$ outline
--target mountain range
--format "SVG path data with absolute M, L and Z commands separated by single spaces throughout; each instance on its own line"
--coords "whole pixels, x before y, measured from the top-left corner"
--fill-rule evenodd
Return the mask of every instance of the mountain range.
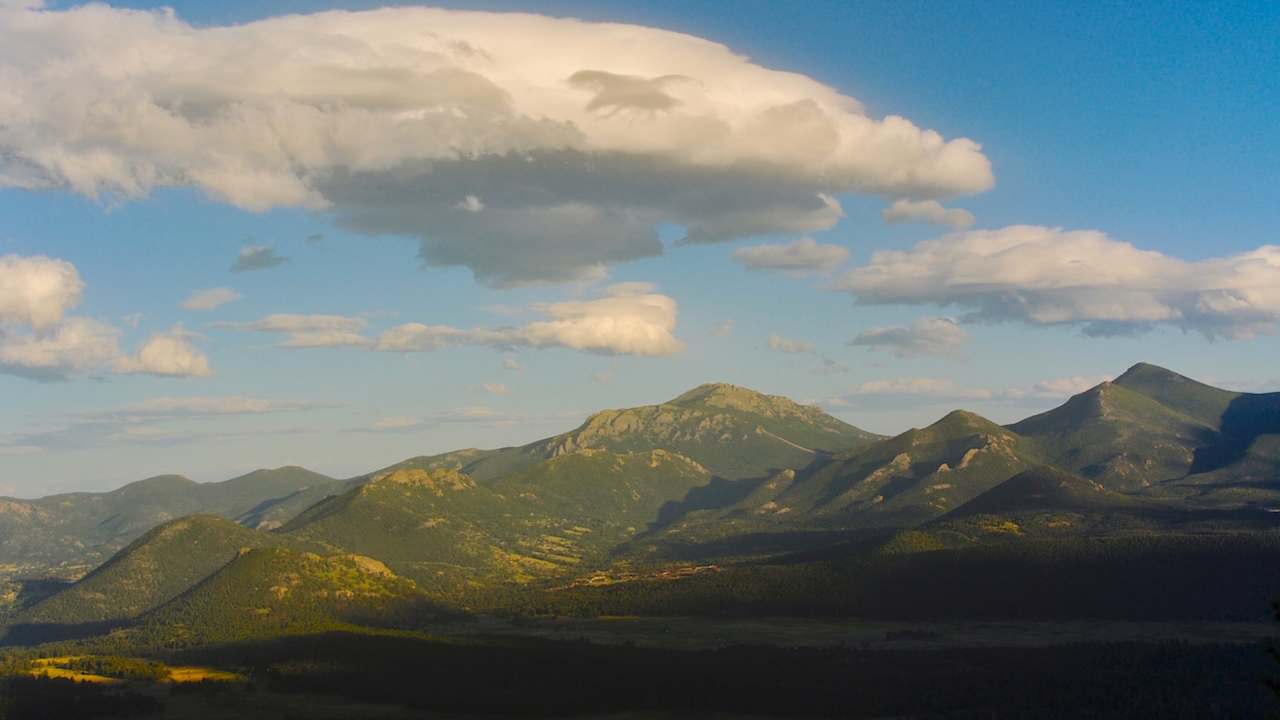
M 114 491 L 0 501 L 0 566 L 7 568 L 10 641 L 123 628 L 163 642 L 199 642 L 327 623 L 374 623 L 454 611 L 565 607 L 577 603 L 608 611 L 633 607 L 636 594 L 657 593 L 671 608 L 701 606 L 672 600 L 671 593 L 716 598 L 721 606 L 771 593 L 796 605 L 838 611 L 823 597 L 861 577 L 916 588 L 923 566 L 1001 563 L 1003 577 L 1028 579 L 1049 558 L 1071 556 L 1071 572 L 1088 573 L 1089 562 L 1115 562 L 1114 549 L 1132 562 L 1153 547 L 1213 561 L 1214 548 L 1248 547 L 1235 558 L 1271 558 L 1280 520 L 1280 395 L 1222 391 L 1153 365 L 1140 364 L 1048 411 L 1006 426 L 958 409 L 930 425 L 885 438 L 852 426 L 810 406 L 726 384 L 703 385 L 663 404 L 595 413 L 573 431 L 522 446 L 415 457 L 349 480 L 334 479 L 296 467 L 262 470 L 221 483 L 197 484 L 174 475 L 145 480 Z M 869 612 L 857 590 L 846 593 L 848 612 Z M 975 575 L 972 602 L 981 609 L 982 578 Z M 1247 592 L 1280 590 L 1264 583 Z

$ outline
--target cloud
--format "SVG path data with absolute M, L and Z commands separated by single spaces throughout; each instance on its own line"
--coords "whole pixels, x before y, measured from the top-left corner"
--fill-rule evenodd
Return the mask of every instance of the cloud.
M 180 304 L 182 308 L 195 311 L 210 311 L 229 303 L 242 298 L 240 294 L 226 287 L 221 287 L 196 291 Z
M 923 356 L 957 356 L 969 339 L 968 333 L 951 318 L 919 318 L 907 326 L 893 326 L 872 328 L 861 333 L 847 344 L 854 346 L 865 347 L 869 350 L 890 352 L 900 358 L 913 358 Z
M 111 326 L 88 318 L 68 317 L 58 324 L 44 331 L 24 331 L 0 328 L 0 372 L 42 381 L 55 381 L 64 380 L 75 374 L 91 372 L 109 364 L 121 355 L 118 345 L 119 331 Z
M 886 399 L 904 402 L 940 403 L 954 401 L 999 402 L 1016 402 L 1046 400 L 1062 400 L 1089 389 L 1111 378 L 1074 376 L 1040 381 L 1030 386 L 997 388 L 963 386 L 947 378 L 903 377 L 868 381 L 823 402 L 834 407 L 848 407 L 858 404 L 860 399 Z
M 44 427 L 30 428 L 11 436 L 0 436 L 0 447 L 24 447 L 29 452 L 77 448 L 116 442 L 161 442 L 172 444 L 245 434 L 299 432 L 292 429 L 257 429 L 233 432 L 203 432 L 199 423 L 229 416 L 252 416 L 338 407 L 331 403 L 270 399 L 248 396 L 159 396 L 128 404 L 70 415 L 58 422 Z
M 815 345 L 809 341 L 789 339 L 775 334 L 771 334 L 768 341 L 768 347 L 773 350 L 790 354 L 802 354 L 815 352 Z
M 64 314 L 79 303 L 84 286 L 75 267 L 71 263 L 42 256 L 25 257 L 9 254 L 0 257 L 0 325 L 19 325 L 41 330 L 50 328 L 62 321 Z
M 467 346 L 489 346 L 499 348 L 529 347 L 538 348 L 559 347 L 606 355 L 662 356 L 678 353 L 685 344 L 673 335 L 677 316 L 677 302 L 670 297 L 656 293 L 626 294 L 639 288 L 612 286 L 601 298 L 536 305 L 532 308 L 548 318 L 516 327 L 463 329 L 445 325 L 403 324 L 383 332 L 373 347 L 377 350 L 391 352 L 426 352 L 448 347 Z
M 1197 331 L 1208 337 L 1244 338 L 1273 331 L 1280 320 L 1280 246 L 1271 245 L 1235 255 L 1188 261 L 1137 248 L 1096 231 L 1073 231 L 1037 226 L 1012 226 L 1001 229 L 956 233 L 920 243 L 906 251 L 876 251 L 867 265 L 850 270 L 834 286 L 851 293 L 864 305 L 886 304 L 956 306 L 970 310 L 960 321 L 977 322 L 1020 322 L 1035 325 L 1077 325 L 1088 335 L 1133 334 L 1162 324 Z
M 234 415 L 256 415 L 290 411 L 307 410 L 336 407 L 335 405 L 313 401 L 276 400 L 249 396 L 161 396 L 117 407 L 110 410 L 84 414 L 85 418 L 109 418 L 135 421 L 186 418 L 191 417 Z
M 455 208 L 464 210 L 470 212 L 481 212 L 484 208 L 484 204 L 479 198 L 474 195 L 467 195 L 465 198 L 454 205 Z
M 708 331 L 708 334 L 713 337 L 727 337 L 731 335 L 735 324 L 733 319 L 727 319 L 716 322 Z
M 504 395 L 509 394 L 510 390 L 504 383 L 485 383 L 480 386 L 480 389 L 490 394 L 497 395 Z
M 522 367 L 518 360 L 512 357 L 505 357 L 502 361 L 502 369 L 510 371 L 518 371 L 522 369 Z
M 900 116 L 871 117 L 857 100 L 802 75 L 763 67 L 722 45 L 690 35 L 625 24 L 414 7 L 288 15 L 235 26 L 191 26 L 170 10 L 138 11 L 93 4 L 39 11 L 9 4 L 0 9 L 0 118 L 0 185 L 35 190 L 60 188 L 111 201 L 143 197 L 158 187 L 194 187 L 216 201 L 256 212 L 291 206 L 324 212 L 355 233 L 415 237 L 429 266 L 466 266 L 483 282 L 495 286 L 596 277 L 609 265 L 661 254 L 658 227 L 682 226 L 690 243 L 827 229 L 841 217 L 834 195 L 849 192 L 930 199 L 986 191 L 994 183 L 989 161 L 972 139 L 947 139 Z
M 967 210 L 956 208 L 945 208 L 935 200 L 914 201 L 906 199 L 899 199 L 881 212 L 884 221 L 891 224 L 922 222 L 937 225 L 949 226 L 954 230 L 960 230 L 970 227 L 975 221 L 974 215 Z
M 120 358 L 116 363 L 116 372 L 123 374 L 143 374 L 172 377 L 205 377 L 213 374 L 207 358 L 190 340 L 196 336 L 184 330 L 181 325 L 176 325 L 168 331 L 154 334 L 144 342 L 134 357 Z
M 501 412 L 485 406 L 467 406 L 433 413 L 419 417 L 395 416 L 380 418 L 369 426 L 352 428 L 347 431 L 359 433 L 400 433 L 415 432 L 447 424 L 477 424 L 495 426 L 509 426 L 529 422 L 536 419 L 525 415 Z
M 372 340 L 359 334 L 369 322 L 365 318 L 336 315 L 312 314 L 273 314 L 252 322 L 222 322 L 212 323 L 211 328 L 282 334 L 286 337 L 276 347 L 287 348 L 366 347 L 372 344 Z
M 123 357 L 119 347 L 120 331 L 112 325 L 88 318 L 71 316 L 64 314 L 78 303 L 84 286 L 75 267 L 70 263 L 41 256 L 27 257 L 8 255 L 0 258 L 0 373 L 41 381 L 61 381 L 77 374 L 106 371 L 124 374 L 142 373 L 166 376 L 199 376 L 211 374 L 207 358 L 189 342 L 191 335 L 178 326 L 165 333 L 158 333 L 146 341 L 134 357 Z M 129 322 L 135 326 L 139 316 Z
M 738 249 L 731 256 L 748 269 L 761 270 L 782 270 L 794 275 L 802 275 L 829 272 L 834 270 L 845 262 L 849 255 L 848 250 L 838 245 L 822 245 L 808 237 L 799 239 L 787 244 L 766 244 Z
M 272 246 L 248 245 L 240 249 L 236 260 L 231 267 L 232 272 L 242 272 L 266 269 L 277 266 L 288 262 L 288 258 L 278 255 Z

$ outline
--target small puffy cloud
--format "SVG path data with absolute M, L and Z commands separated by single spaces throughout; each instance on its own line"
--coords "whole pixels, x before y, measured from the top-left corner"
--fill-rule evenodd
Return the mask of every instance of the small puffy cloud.
M 849 251 L 841 246 L 820 244 L 811 238 L 805 237 L 786 244 L 765 244 L 738 249 L 733 254 L 733 258 L 748 269 L 763 270 L 780 270 L 795 275 L 830 272 L 842 265 L 849 257 Z
M 509 387 L 502 383 L 485 383 L 480 386 L 480 389 L 487 393 L 495 395 L 505 395 L 510 393 Z
M 194 292 L 180 304 L 182 308 L 195 311 L 210 311 L 241 298 L 240 294 L 230 288 L 218 287 Z
M 1133 334 L 1161 324 L 1199 332 L 1208 337 L 1244 338 L 1274 331 L 1280 320 L 1280 246 L 1271 245 L 1234 255 L 1190 261 L 1140 249 L 1096 231 L 1073 231 L 1037 226 L 1012 226 L 1001 229 L 956 233 L 920 243 L 908 250 L 875 252 L 868 263 L 845 274 L 835 286 L 853 294 L 860 304 L 956 306 L 970 310 L 961 321 L 1020 322 L 1036 325 L 1077 325 L 1088 335 Z
M 967 210 L 956 208 L 945 208 L 935 200 L 912 201 L 908 199 L 899 199 L 881 212 L 885 222 L 893 224 L 919 222 L 947 226 L 955 230 L 961 230 L 970 227 L 975 221 L 974 215 Z
M 732 334 L 735 324 L 733 319 L 727 319 L 716 322 L 708 331 L 708 334 L 713 337 L 727 337 Z
M 242 272 L 266 269 L 278 266 L 287 262 L 288 258 L 278 255 L 273 247 L 261 245 L 248 245 L 241 248 L 236 259 L 231 268 L 232 272 Z
M 79 303 L 84 285 L 72 263 L 42 256 L 19 256 L 10 254 L 0 257 L 0 325 L 25 326 L 40 330 L 47 329 L 61 322 L 65 313 Z
M 502 369 L 510 371 L 518 371 L 522 369 L 522 366 L 516 358 L 512 357 L 504 357 L 502 361 Z
M 476 195 L 468 195 L 453 206 L 458 209 L 473 213 L 482 211 L 484 208 L 484 204 Z
M 213 375 L 207 358 L 191 341 L 194 335 L 184 330 L 180 324 L 167 331 L 155 334 L 146 340 L 133 357 L 121 358 L 116 362 L 116 372 L 124 374 L 143 374 L 173 377 L 202 377 Z
M 215 328 L 280 334 L 286 337 L 276 346 L 284 348 L 362 347 L 370 346 L 373 341 L 359 334 L 369 322 L 364 318 L 336 315 L 314 314 L 273 314 L 252 322 L 220 322 L 210 325 Z
M 0 372 L 43 381 L 65 380 L 72 375 L 96 371 L 112 362 L 121 355 L 118 344 L 119 332 L 115 327 L 87 318 L 69 317 L 53 327 L 39 331 L 29 331 L 0 328 Z
M 803 354 L 815 352 L 815 346 L 812 342 L 801 340 L 789 339 L 775 334 L 771 334 L 768 340 L 768 347 L 773 350 L 784 353 L 793 354 Z
M 658 228 L 681 226 L 689 243 L 826 230 L 841 217 L 833 196 L 846 192 L 931 199 L 985 191 L 994 184 L 990 163 L 976 141 L 945 137 L 898 115 L 872 116 L 859 101 L 804 75 L 763 67 L 730 48 L 692 35 L 639 26 L 512 13 L 469 12 L 421 7 L 291 14 L 232 26 L 192 26 L 169 10 L 138 11 L 93 3 L 42 11 L 12 1 L 0 7 L 0 186 L 71 191 L 112 201 L 144 197 L 159 187 L 193 187 L 218 202 L 255 212 L 290 206 L 328 214 L 347 230 L 373 235 L 396 234 L 415 238 L 428 266 L 466 266 L 483 283 L 499 286 L 597 277 L 606 266 L 663 253 Z
M 853 346 L 864 347 L 869 350 L 890 352 L 900 358 L 911 358 L 923 356 L 954 356 L 959 354 L 969 338 L 968 333 L 951 318 L 920 318 L 905 326 L 892 326 L 872 328 L 861 333 L 848 343 Z
M 595 299 L 534 305 L 533 309 L 548 318 L 515 327 L 463 329 L 445 325 L 405 324 L 388 329 L 377 340 L 375 349 L 390 352 L 425 352 L 455 346 L 529 347 L 540 348 L 559 347 L 599 354 L 657 356 L 671 355 L 683 349 L 684 344 L 673 335 L 677 317 L 677 302 L 670 297 L 655 293 L 631 294 L 613 286 L 604 296 Z

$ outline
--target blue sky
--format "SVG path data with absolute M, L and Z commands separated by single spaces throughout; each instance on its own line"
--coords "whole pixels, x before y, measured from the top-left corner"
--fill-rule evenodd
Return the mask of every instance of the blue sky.
M 343 477 L 419 453 L 520 443 L 574 426 L 593 409 L 660 402 L 704 381 L 728 381 L 813 402 L 864 428 L 894 433 L 962 406 L 1006 422 L 1042 409 L 1142 359 L 1241 390 L 1280 389 L 1280 296 L 1280 176 L 1279 10 L 1274 4 L 738 3 L 535 3 L 446 3 L 456 9 L 514 11 L 671 30 L 723 44 L 752 63 L 705 55 L 665 35 L 620 35 L 617 57 L 588 54 L 601 26 L 574 25 L 543 48 L 533 33 L 529 60 L 577 69 L 614 73 L 574 86 L 605 104 L 588 117 L 575 115 L 600 166 L 541 187 L 505 164 L 434 164 L 400 185 L 401 142 L 381 134 L 368 143 L 392 159 L 350 184 L 304 176 L 323 202 L 260 199 L 291 187 L 251 172 L 253 135 L 214 137 L 211 156 L 246 155 L 211 179 L 204 154 L 185 166 L 157 134 L 110 142 L 71 121 L 105 105 L 70 105 L 26 84 L 12 94 L 25 110 L 12 131 L 0 131 L 0 257 L 45 258 L 72 265 L 83 287 L 63 312 L 117 332 L 118 355 L 91 360 L 0 355 L 0 493 L 30 496 L 75 489 L 101 489 L 167 471 L 213 481 L 265 466 L 299 464 Z M 756 87 L 782 97 L 815 98 L 840 133 L 849 158 L 810 157 L 799 115 L 769 126 L 737 124 L 724 167 L 707 170 L 674 126 L 645 126 L 699 110 L 727 119 L 756 101 Z M 382 6 L 358 2 L 231 2 L 168 3 L 195 38 L 179 70 L 189 98 L 235 95 L 196 60 L 227 50 L 200 32 L 285 14 Z M 67 39 L 86 69 L 60 89 L 124 107 L 141 93 L 175 92 L 142 70 L 93 66 L 122 51 L 106 31 L 100 56 Z M 980 144 L 940 171 L 925 139 L 898 140 L 870 170 L 852 129 L 893 114 L 950 142 L 966 137 Z M 251 330 L 254 322 L 284 314 L 343 317 L 359 338 L 343 346 L 284 348 L 291 335 Z M 718 243 L 681 245 L 688 223 L 739 223 L 735 194 L 778 207 L 759 230 L 730 232 Z M 509 197 L 543 193 L 586 205 L 586 230 L 557 215 L 519 215 L 516 229 L 493 220 Z M 313 52 L 274 56 L 284 73 L 330 49 L 331 25 L 263 25 L 246 47 L 279 33 Z M 973 224 L 887 223 L 881 212 L 896 200 L 968 210 Z M 49 337 L 63 325 L 33 324 L 31 313 L 7 308 L 0 271 L 0 341 Z M 47 71 L 53 61 L 11 36 L 0 51 L 0 70 Z M 1 12 L 57 16 L 41 30 L 57 40 L 76 37 L 70 2 Z M 536 83 L 516 87 L 505 65 L 488 78 L 550 118 L 558 111 Z M 240 252 L 265 246 L 288 260 L 272 267 L 233 273 Z M 194 292 L 230 288 L 241 297 L 209 311 L 182 308 Z M 136 33 L 139 48 L 166 48 L 173 27 L 159 21 Z M 393 347 L 386 332 L 413 322 L 451 331 L 417 331 L 415 345 Z M 372 113 L 406 101 L 404 86 L 376 84 Z M 490 40 L 518 62 L 518 21 Z M 430 30 L 487 41 L 491 33 L 445 22 Z M 414 192 L 440 193 L 457 184 L 457 203 L 419 204 Z M 546 260 L 540 276 L 506 283 L 485 272 L 518 273 Z M 125 165 L 131 180 L 161 178 L 129 193 L 112 185 Z M 525 234 L 549 237 L 548 253 L 521 254 Z M 741 71 L 751 97 L 717 94 Z M 135 22 L 118 10 L 100 9 L 99 27 Z M 804 236 L 829 249 L 823 261 L 793 244 Z M 76 181 L 93 172 L 105 192 L 90 198 Z M 843 215 L 826 217 L 818 192 L 832 194 Z M 9 281 L 46 267 L 14 260 Z M 670 197 L 633 177 L 686 188 Z M 372 22 L 364 39 L 375 45 L 389 31 Z M 587 326 L 539 326 L 566 317 L 590 320 Z M 388 40 L 376 57 L 393 58 L 403 42 Z M 583 271 L 573 258 L 613 257 Z M 145 56 L 165 73 L 170 51 Z M 857 98 L 861 109 L 840 108 L 839 96 Z M 754 266 L 738 251 L 762 246 Z M 335 65 L 316 64 L 322 86 Z M 515 142 L 488 133 L 472 142 Z M 16 21 L 4 33 L 36 32 Z M 984 161 L 995 181 L 984 190 Z

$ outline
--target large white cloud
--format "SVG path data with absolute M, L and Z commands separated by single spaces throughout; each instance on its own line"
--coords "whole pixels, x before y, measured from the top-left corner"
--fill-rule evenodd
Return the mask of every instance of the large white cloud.
M 683 225 L 691 242 L 825 229 L 841 216 L 833 193 L 856 192 L 927 198 L 984 191 L 994 183 L 989 162 L 973 140 L 945 138 L 897 116 L 873 118 L 857 101 L 802 75 L 771 70 L 708 40 L 658 29 L 536 16 L 408 8 L 282 16 L 239 26 L 194 28 L 168 11 L 137 11 L 90 5 L 55 11 L 0 5 L 0 186 L 69 189 L 94 197 L 142 197 L 156 187 L 192 186 L 219 200 L 249 210 L 296 206 L 327 210 L 348 227 L 364 233 L 414 235 L 428 264 L 467 266 L 485 283 L 497 285 L 581 278 L 606 265 L 661 253 L 656 226 Z
M 1129 333 L 1164 324 L 1201 332 L 1209 337 L 1246 337 L 1273 330 L 1280 319 L 1280 246 L 1271 245 L 1235 255 L 1190 261 L 1140 249 L 1096 231 L 1073 231 L 1037 226 L 1012 226 L 1000 229 L 956 233 L 920 243 L 908 250 L 875 252 L 868 263 L 845 274 L 835 286 L 855 295 L 859 303 L 955 306 L 971 311 L 962 319 L 973 321 L 1018 321 L 1038 325 L 1077 324 L 1089 335 Z
M 968 333 L 951 318 L 920 318 L 905 326 L 889 326 L 872 328 L 858 334 L 848 345 L 889 352 L 900 358 L 911 358 L 923 356 L 953 356 L 959 354 L 969 338 Z

